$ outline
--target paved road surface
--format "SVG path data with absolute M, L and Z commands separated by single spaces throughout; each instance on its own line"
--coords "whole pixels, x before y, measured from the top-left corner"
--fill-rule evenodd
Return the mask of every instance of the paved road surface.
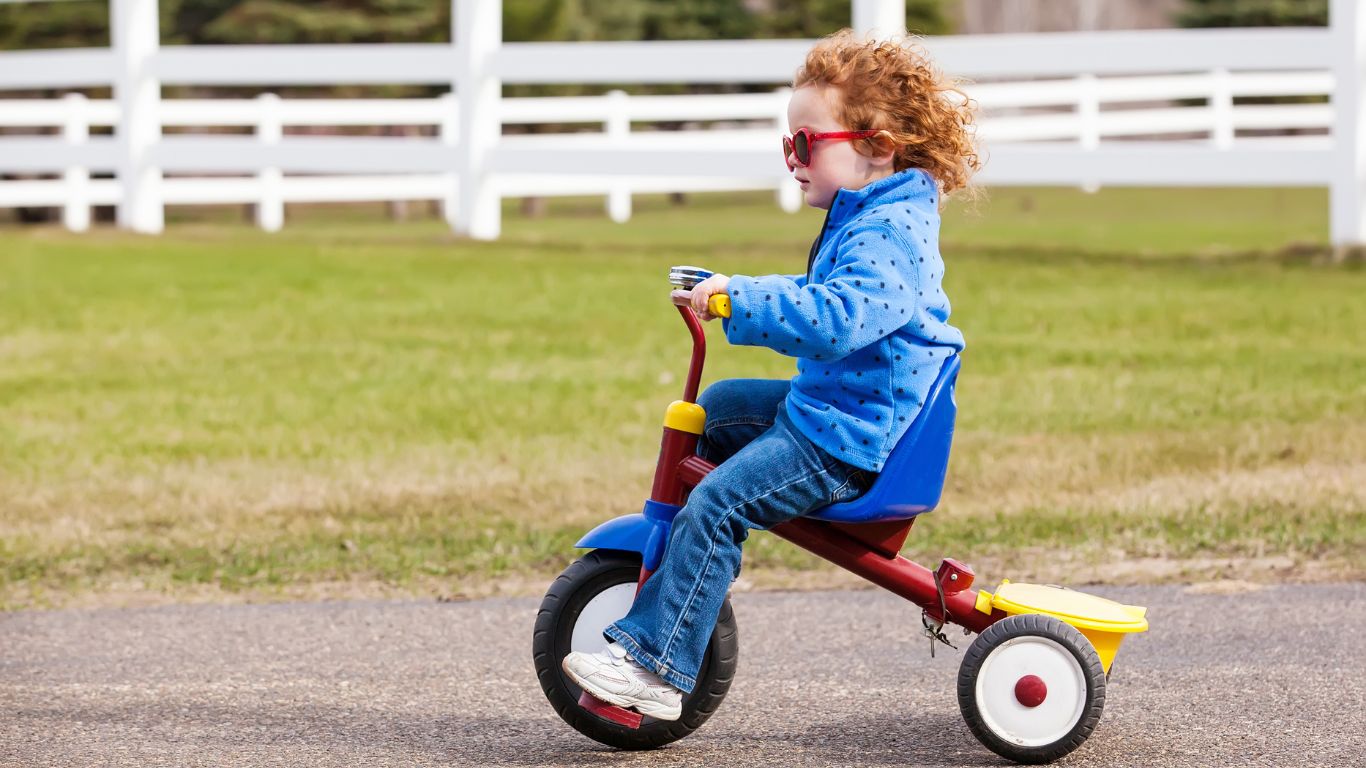
M 742 639 L 738 678 L 719 714 L 689 738 L 652 753 L 620 753 L 592 743 L 559 721 L 545 701 L 532 672 L 528 643 L 538 599 L 509 599 L 462 603 L 373 602 L 41 612 L 0 615 L 0 765 L 71 766 L 321 766 L 422 765 L 605 766 L 970 766 L 1003 764 L 971 738 L 957 711 L 953 688 L 961 650 L 929 658 L 915 610 L 886 593 L 856 592 L 738 594 L 734 600 Z M 1091 740 L 1062 764 L 1072 766 L 1366 765 L 1366 583 L 1268 589 L 1237 595 L 1197 594 L 1179 587 L 1094 589 L 1102 595 L 1149 606 L 1152 632 L 1127 641 L 1114 668 L 1105 716 Z

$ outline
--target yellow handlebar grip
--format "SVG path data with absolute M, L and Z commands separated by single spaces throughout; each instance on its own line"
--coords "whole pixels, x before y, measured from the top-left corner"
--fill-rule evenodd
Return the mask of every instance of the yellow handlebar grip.
M 731 304 L 729 296 L 725 293 L 717 293 L 709 297 L 708 304 L 708 311 L 714 316 L 726 318 L 731 317 Z

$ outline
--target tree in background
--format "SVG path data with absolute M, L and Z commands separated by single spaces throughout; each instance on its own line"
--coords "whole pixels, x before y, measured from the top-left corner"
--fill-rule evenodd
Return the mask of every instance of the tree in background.
M 450 4 L 439 0 L 329 0 L 302 2 L 287 0 L 177 0 L 182 10 L 177 16 L 176 32 L 186 32 L 188 42 L 277 44 L 420 42 L 443 42 L 449 40 Z
M 850 0 L 631 0 L 609 3 L 588 3 L 583 0 L 504 0 L 504 28 L 507 41 L 559 40 L 578 41 L 811 38 L 828 35 L 850 24 L 852 9 Z M 907 26 L 915 34 L 945 34 L 951 31 L 943 7 L 945 0 L 907 0 Z
M 849 0 L 766 0 L 766 12 L 760 14 L 763 23 L 756 37 L 771 38 L 821 38 L 851 24 L 852 5 Z M 928 35 L 950 34 L 953 30 L 944 12 L 945 0 L 906 0 L 907 29 L 911 34 Z
M 816 38 L 850 25 L 851 0 L 619 0 L 591 3 L 586 0 L 504 0 L 504 37 L 508 42 L 781 38 Z M 160 0 L 162 40 L 166 44 L 443 42 L 449 39 L 450 5 L 449 0 Z M 72 47 L 101 47 L 109 44 L 109 0 L 74 0 L 67 2 L 0 3 L 0 49 Z M 915 34 L 945 34 L 951 31 L 942 5 L 955 0 L 907 0 L 907 27 Z
M 744 39 L 753 38 L 758 27 L 755 15 L 747 10 L 742 0 L 645 0 L 640 3 L 640 26 L 637 34 L 622 39 L 651 40 Z
M 1181 26 L 1193 28 L 1222 27 L 1311 26 L 1326 26 L 1328 22 L 1328 10 L 1329 0 L 1186 0 L 1186 9 L 1178 15 L 1177 21 Z
M 16 3 L 0 3 L 0 50 L 78 47 L 101 47 L 109 45 L 109 12 L 107 0 L 75 0 L 70 2 Z

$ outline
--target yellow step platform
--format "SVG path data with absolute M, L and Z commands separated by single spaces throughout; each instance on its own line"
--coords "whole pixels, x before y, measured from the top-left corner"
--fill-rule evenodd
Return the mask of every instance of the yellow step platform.
M 1052 616 L 1076 628 L 1093 644 L 1107 674 L 1125 634 L 1147 631 L 1146 608 L 1123 604 L 1093 595 L 1058 586 L 1011 582 L 1005 579 L 994 593 L 983 591 L 978 594 L 977 609 L 989 613 L 995 608 L 1011 615 L 1024 614 L 1042 614 Z

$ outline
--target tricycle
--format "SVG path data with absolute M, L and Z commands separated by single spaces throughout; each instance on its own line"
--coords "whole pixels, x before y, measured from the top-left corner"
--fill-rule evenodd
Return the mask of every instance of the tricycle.
M 957 679 L 957 701 L 968 728 L 986 748 L 1018 763 L 1047 763 L 1065 756 L 1085 742 L 1102 716 L 1109 673 L 1123 637 L 1147 630 L 1146 609 L 1059 587 L 1003 581 L 994 591 L 974 590 L 975 573 L 960 561 L 945 557 L 932 571 L 898 554 L 917 517 L 936 508 L 942 493 L 957 412 L 954 393 L 961 362 L 957 354 L 947 358 L 922 408 L 865 494 L 770 528 L 771 532 L 917 605 L 931 649 L 950 642 L 945 630 L 951 623 L 977 635 L 963 655 Z M 716 467 L 696 453 L 706 416 L 697 399 L 707 345 L 701 321 L 690 307 L 688 291 L 710 273 L 694 266 L 671 269 L 672 300 L 690 333 L 693 347 L 682 398 L 667 406 L 653 484 L 641 512 L 611 519 L 586 534 L 575 546 L 592 550 L 569 565 L 550 587 L 541 603 L 534 629 L 533 656 L 540 684 L 554 709 L 572 728 L 601 743 L 623 749 L 653 749 L 683 738 L 701 726 L 720 705 L 734 677 L 738 658 L 738 629 L 728 597 L 723 604 L 694 689 L 682 699 L 683 715 L 676 721 L 658 720 L 603 702 L 582 691 L 561 669 L 561 660 L 572 651 L 597 651 L 607 647 L 603 630 L 627 613 L 638 591 L 665 558 L 671 522 L 700 480 Z M 719 293 L 708 300 L 710 314 L 729 317 L 729 297 Z

